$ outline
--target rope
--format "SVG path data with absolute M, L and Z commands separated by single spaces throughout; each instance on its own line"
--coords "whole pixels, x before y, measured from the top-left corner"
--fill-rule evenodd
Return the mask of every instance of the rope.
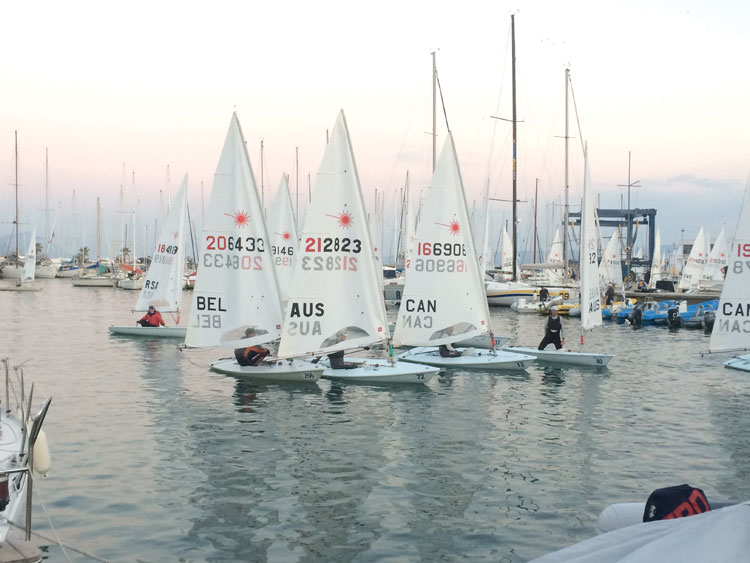
M 102 558 L 78 548 L 75 547 L 58 540 L 53 539 L 41 533 L 32 530 L 30 534 L 45 540 L 49 543 L 59 545 L 63 551 L 67 560 L 68 561 L 72 561 L 66 552 L 64 548 L 96 561 L 103 563 L 113 563 L 106 559 Z M 24 526 L 17 525 L 15 522 L 9 521 L 12 526 L 20 529 L 24 529 Z

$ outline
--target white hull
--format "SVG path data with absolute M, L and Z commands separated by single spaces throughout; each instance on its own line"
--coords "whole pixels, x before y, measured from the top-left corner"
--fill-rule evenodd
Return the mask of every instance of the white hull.
M 509 352 L 528 354 L 533 354 L 539 362 L 563 365 L 572 365 L 592 367 L 605 367 L 614 356 L 609 354 L 604 354 L 580 352 L 573 352 L 565 349 L 555 350 L 539 350 L 531 347 L 511 346 L 503 349 Z
M 74 268 L 58 269 L 55 277 L 60 278 L 76 278 L 81 276 L 82 268 Z
M 501 351 L 475 350 L 467 348 L 457 348 L 457 350 L 466 354 L 458 357 L 441 357 L 437 347 L 417 347 L 398 355 L 399 359 L 409 362 L 420 363 L 438 367 L 464 369 L 484 369 L 488 370 L 501 369 L 509 369 L 513 370 L 526 369 L 536 356 L 519 354 Z
M 56 277 L 57 271 L 57 266 L 53 265 L 37 265 L 35 269 L 35 278 L 52 279 Z
M 37 292 L 42 290 L 43 288 L 33 283 L 27 283 L 20 286 L 14 285 L 4 285 L 0 286 L 0 291 L 30 292 Z
M 179 338 L 184 339 L 186 334 L 186 327 L 143 327 L 139 326 L 109 326 L 110 333 L 118 335 L 153 338 Z
M 485 290 L 488 303 L 491 306 L 506 306 L 510 307 L 517 299 L 523 298 L 530 301 L 534 299 L 535 294 L 538 292 L 538 288 L 514 282 L 500 282 L 490 281 L 485 283 Z
M 91 287 L 114 287 L 117 282 L 116 278 L 108 276 L 80 276 L 72 279 L 72 285 L 76 286 Z
M 126 278 L 121 280 L 117 283 L 117 287 L 121 289 L 130 290 L 141 290 L 144 285 L 144 280 L 143 276 L 138 278 Z
M 735 357 L 729 360 L 725 361 L 723 365 L 728 368 L 744 371 L 750 372 L 750 354 L 741 356 Z
M 23 271 L 23 265 L 9 264 L 5 264 L 1 266 L 0 274 L 0 278 L 9 279 L 20 279 L 22 275 Z
M 216 372 L 239 377 L 245 377 L 259 380 L 281 382 L 306 382 L 313 383 L 317 381 L 325 369 L 321 366 L 297 359 L 283 360 L 278 360 L 271 362 L 263 362 L 257 366 L 240 366 L 234 358 L 218 360 L 210 365 L 211 369 Z
M 327 358 L 321 359 L 320 364 L 326 369 L 321 376 L 326 379 L 351 382 L 378 383 L 427 383 L 439 370 L 425 365 L 419 366 L 396 361 L 393 365 L 389 359 L 364 358 L 350 357 L 345 361 L 353 363 L 361 364 L 361 367 L 350 369 L 331 369 Z
M 475 347 L 473 348 L 492 349 L 492 344 L 491 339 L 489 335 L 482 335 L 453 343 L 454 346 L 468 348 Z M 494 337 L 495 343 L 495 348 L 501 348 L 511 337 L 496 336 Z

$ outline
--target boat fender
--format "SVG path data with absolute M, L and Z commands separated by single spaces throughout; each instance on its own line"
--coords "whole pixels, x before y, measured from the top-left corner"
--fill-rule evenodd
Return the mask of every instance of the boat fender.
M 33 454 L 34 471 L 43 478 L 46 478 L 48 472 L 51 467 L 51 459 L 46 434 L 43 429 L 40 429 L 37 439 L 34 445 Z

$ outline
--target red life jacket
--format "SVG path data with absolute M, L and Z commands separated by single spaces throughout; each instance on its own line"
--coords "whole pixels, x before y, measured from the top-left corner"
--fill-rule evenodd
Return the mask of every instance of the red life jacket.
M 165 325 L 165 324 L 161 315 L 157 310 L 152 314 L 147 312 L 141 320 L 147 322 L 151 326 L 157 327 L 161 325 Z

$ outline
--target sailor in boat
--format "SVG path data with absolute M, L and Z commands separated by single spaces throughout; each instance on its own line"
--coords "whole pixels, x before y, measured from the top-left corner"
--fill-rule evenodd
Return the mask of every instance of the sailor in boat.
M 262 346 L 255 345 L 243 348 L 239 348 L 234 350 L 235 357 L 239 365 L 244 366 L 257 366 L 262 362 L 269 353 L 268 349 Z M 256 330 L 250 327 L 245 330 L 245 338 L 251 338 L 257 335 Z
M 614 287 L 612 283 L 609 283 L 605 293 L 606 302 L 605 300 L 605 306 L 609 306 L 613 304 L 615 295 L 615 291 Z
M 451 343 L 447 343 L 439 346 L 439 353 L 441 357 L 458 357 L 463 354 L 455 349 Z M 449 326 L 443 331 L 445 335 L 449 336 L 453 334 L 453 326 Z
M 164 321 L 160 313 L 156 311 L 153 305 L 149 307 L 147 313 L 140 319 L 135 323 L 143 327 L 153 327 L 166 326 Z
M 556 306 L 552 306 L 550 310 L 550 315 L 547 320 L 545 328 L 545 335 L 538 347 L 539 350 L 543 350 L 550 343 L 554 344 L 556 349 L 558 350 L 563 347 L 564 342 L 561 318 L 558 314 L 558 309 Z
M 332 369 L 353 369 L 359 367 L 359 364 L 344 361 L 345 350 L 340 350 L 327 355 Z M 346 338 L 345 331 L 338 331 L 334 336 L 336 342 L 343 342 Z

